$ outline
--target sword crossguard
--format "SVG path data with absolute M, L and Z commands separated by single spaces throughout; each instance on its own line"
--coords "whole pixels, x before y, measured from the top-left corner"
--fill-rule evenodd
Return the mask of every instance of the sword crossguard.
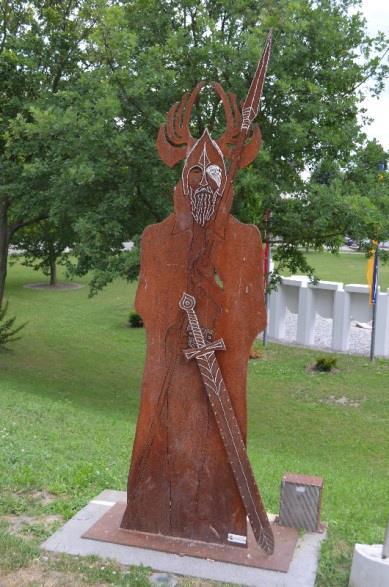
M 212 341 L 211 343 L 207 344 L 201 348 L 197 349 L 185 349 L 183 352 L 187 360 L 190 360 L 194 358 L 199 358 L 203 356 L 208 353 L 213 352 L 217 350 L 227 350 L 223 339 L 219 339 L 216 341 Z

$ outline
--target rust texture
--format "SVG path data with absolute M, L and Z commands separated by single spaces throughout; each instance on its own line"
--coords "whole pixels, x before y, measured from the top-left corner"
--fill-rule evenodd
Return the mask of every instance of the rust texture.
M 292 483 L 298 485 L 310 485 L 319 487 L 323 488 L 324 484 L 324 480 L 322 477 L 314 476 L 310 476 L 292 473 L 285 473 L 283 477 L 283 482 Z
M 247 548 L 242 548 L 232 545 L 208 543 L 198 541 L 136 531 L 125 530 L 119 527 L 125 507 L 125 503 L 119 502 L 113 506 L 84 534 L 83 538 L 105 542 L 172 553 L 184 556 L 190 556 L 224 562 L 282 572 L 288 572 L 299 535 L 298 530 L 273 523 L 272 527 L 274 535 L 275 545 L 274 555 L 269 555 L 259 548 L 249 527 Z
M 260 145 L 260 130 L 251 123 L 257 113 L 270 50 L 269 39 L 248 96 L 240 114 L 234 96 L 225 93 L 219 84 L 212 84 L 224 105 L 227 127 L 225 133 L 215 142 L 206 129 L 200 139 L 194 139 L 189 132 L 191 110 L 203 84 L 198 84 L 190 96 L 186 96 L 169 111 L 166 124 L 160 128 L 157 146 L 162 159 L 171 167 L 185 158 L 182 176 L 174 191 L 174 212 L 163 222 L 148 227 L 141 237 L 141 270 L 135 305 L 143 320 L 147 333 L 147 352 L 142 385 L 140 410 L 129 475 L 127 505 L 121 524 L 126 529 L 218 544 L 229 544 L 229 535 L 247 536 L 246 511 L 239 488 L 196 361 L 186 361 L 183 351 L 189 347 L 197 349 L 199 332 L 194 332 L 179 304 L 184 291 L 196 299 L 196 312 L 203 341 L 208 344 L 223 339 L 226 350 L 217 354 L 218 364 L 237 426 L 243 449 L 246 441 L 246 376 L 250 347 L 257 334 L 264 328 L 266 319 L 263 290 L 263 256 L 260 235 L 255 226 L 242 224 L 229 213 L 233 196 L 233 181 L 236 171 L 254 160 Z

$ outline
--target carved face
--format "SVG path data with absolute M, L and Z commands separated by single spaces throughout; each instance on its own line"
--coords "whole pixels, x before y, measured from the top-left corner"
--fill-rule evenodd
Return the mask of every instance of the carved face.
M 183 171 L 183 188 L 184 194 L 190 198 L 192 214 L 197 223 L 203 226 L 214 216 L 219 199 L 222 195 L 225 187 L 226 179 L 226 173 L 223 155 L 215 141 L 212 140 L 207 130 L 205 130 L 202 136 L 195 144 L 187 157 Z

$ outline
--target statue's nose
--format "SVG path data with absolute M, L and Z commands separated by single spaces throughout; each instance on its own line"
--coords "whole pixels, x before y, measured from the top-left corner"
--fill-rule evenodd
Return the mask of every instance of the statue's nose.
M 200 187 L 204 187 L 208 186 L 208 183 L 206 174 L 206 170 L 204 169 L 203 171 L 201 180 L 199 185 Z

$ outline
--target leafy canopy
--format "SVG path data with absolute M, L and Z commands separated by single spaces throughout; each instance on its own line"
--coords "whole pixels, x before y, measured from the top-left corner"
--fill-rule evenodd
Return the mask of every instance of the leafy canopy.
M 264 139 L 258 160 L 236 177 L 234 212 L 239 218 L 264 228 L 264 212 L 272 211 L 269 232 L 282 241 L 277 250 L 279 262 L 294 270 L 310 271 L 300 247 L 328 247 L 336 251 L 345 234 L 355 230 L 366 239 L 372 234 L 371 227 L 380 225 L 381 238 L 388 232 L 383 217 L 388 215 L 388 202 L 383 194 L 378 206 L 375 193 L 385 187 L 374 182 L 376 171 L 372 159 L 371 183 L 359 172 L 367 147 L 357 114 L 369 79 L 371 91 L 379 95 L 388 69 L 383 55 L 389 44 L 382 34 L 370 39 L 356 1 L 271 0 L 253 3 L 249 0 L 139 0 L 129 1 L 76 0 L 67 2 L 21 2 L 20 26 L 13 38 L 17 57 L 7 57 L 18 102 L 12 108 L 11 88 L 6 99 L 3 152 L 8 172 L 8 192 L 13 196 L 13 215 L 44 212 L 55 220 L 65 214 L 74 227 L 74 248 L 77 258 L 76 272 L 96 271 L 92 287 L 99 288 L 118 274 L 136 273 L 136 251 L 129 255 L 122 251 L 122 242 L 136 238 L 148 223 L 162 220 L 171 211 L 173 188 L 181 169 L 167 169 L 156 154 L 155 143 L 158 129 L 171 105 L 202 79 L 218 81 L 241 100 L 246 96 L 268 29 L 273 28 L 274 44 L 259 119 Z M 216 136 L 224 126 L 223 112 L 211 92 L 205 92 L 192 117 L 192 134 L 199 135 L 206 124 Z M 15 64 L 21 55 L 30 60 L 22 77 Z M 375 212 L 363 218 L 360 210 L 373 206 Z M 320 173 L 330 173 L 328 182 L 320 180 Z M 18 88 L 20 83 L 30 89 L 27 93 Z

